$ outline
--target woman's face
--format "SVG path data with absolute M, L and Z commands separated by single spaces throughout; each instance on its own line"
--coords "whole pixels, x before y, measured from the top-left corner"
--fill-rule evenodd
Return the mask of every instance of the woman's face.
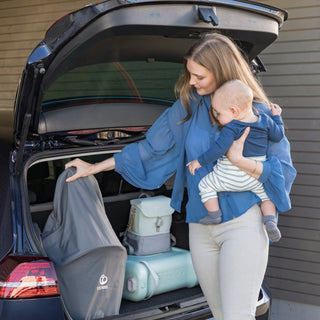
M 190 79 L 189 84 L 193 86 L 198 91 L 196 92 L 200 95 L 212 94 L 216 89 L 216 80 L 214 74 L 206 68 L 197 63 L 190 59 L 188 59 L 187 62 L 187 68 L 189 72 L 190 76 Z

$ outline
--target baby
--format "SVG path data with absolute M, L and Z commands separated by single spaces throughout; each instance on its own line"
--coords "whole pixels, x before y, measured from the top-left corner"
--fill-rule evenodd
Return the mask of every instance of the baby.
M 284 135 L 283 123 L 280 115 L 282 111 L 280 107 L 276 105 L 271 105 L 272 118 L 263 113 L 258 115 L 255 114 L 253 108 L 253 94 L 249 86 L 238 80 L 232 80 L 225 83 L 215 91 L 212 101 L 212 111 L 222 128 L 218 139 L 213 144 L 208 151 L 204 153 L 197 159 L 192 161 L 187 164 L 189 170 L 192 175 L 201 167 L 217 161 L 212 171 L 208 174 L 200 181 L 199 186 L 201 200 L 204 204 L 209 214 L 201 219 L 198 223 L 207 224 L 219 224 L 222 220 L 222 215 L 218 201 L 217 192 L 226 191 L 232 191 L 236 192 L 247 191 L 253 191 L 261 200 L 261 209 L 265 226 L 270 240 L 275 243 L 281 239 L 281 233 L 277 226 L 275 205 L 269 198 L 264 189 L 263 184 L 232 164 L 225 155 L 233 142 L 241 136 L 246 127 L 250 127 L 250 132 L 245 142 L 243 155 L 251 158 L 257 161 L 265 161 L 266 159 L 268 140 L 276 142 L 280 141 Z M 257 167 L 255 167 L 252 173 L 254 173 Z

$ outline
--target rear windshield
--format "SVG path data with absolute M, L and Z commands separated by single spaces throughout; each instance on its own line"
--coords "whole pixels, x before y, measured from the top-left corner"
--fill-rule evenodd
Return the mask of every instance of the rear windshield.
M 57 79 L 50 87 L 44 96 L 43 102 L 56 101 L 74 98 L 77 100 L 84 98 L 100 98 L 113 99 L 132 98 L 135 100 L 144 101 L 145 99 L 175 101 L 174 86 L 182 71 L 183 65 L 179 63 L 155 61 L 150 61 L 111 62 L 79 67 L 68 72 Z

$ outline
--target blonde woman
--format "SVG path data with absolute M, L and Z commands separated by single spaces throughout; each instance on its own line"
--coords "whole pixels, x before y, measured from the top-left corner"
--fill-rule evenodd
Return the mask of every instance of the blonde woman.
M 211 34 L 203 38 L 190 49 L 185 58 L 184 73 L 176 88 L 181 98 L 162 114 L 146 134 L 146 139 L 129 145 L 113 157 L 98 163 L 90 164 L 77 159 L 68 163 L 66 167 L 77 167 L 77 172 L 68 181 L 100 172 L 114 169 L 133 185 L 147 189 L 153 189 L 160 186 L 175 173 L 175 181 L 171 198 L 171 207 L 180 212 L 185 185 L 188 191 L 187 216 L 186 221 L 189 225 L 189 235 L 190 249 L 195 270 L 201 287 L 216 320 L 245 320 L 254 319 L 257 299 L 267 265 L 269 241 L 263 224 L 257 196 L 250 192 L 219 193 L 219 202 L 222 213 L 222 223 L 218 225 L 204 225 L 197 222 L 208 214 L 201 200 L 198 191 L 199 180 L 212 170 L 212 164 L 200 168 L 194 176 L 189 174 L 185 165 L 209 149 L 211 141 L 219 134 L 218 126 L 212 126 L 209 115 L 211 96 L 218 87 L 228 80 L 238 79 L 250 86 L 255 98 L 255 108 L 261 113 L 270 113 L 269 102 L 263 90 L 252 74 L 250 68 L 235 44 L 228 38 L 219 34 Z M 291 161 L 288 141 L 284 138 L 281 142 L 270 145 L 267 161 L 257 163 L 253 160 L 242 156 L 243 144 L 248 133 L 248 129 L 241 138 L 232 145 L 227 154 L 231 162 L 238 167 L 271 188 L 277 189 L 277 176 L 271 168 L 279 160 L 286 182 L 286 191 L 289 193 L 295 174 Z

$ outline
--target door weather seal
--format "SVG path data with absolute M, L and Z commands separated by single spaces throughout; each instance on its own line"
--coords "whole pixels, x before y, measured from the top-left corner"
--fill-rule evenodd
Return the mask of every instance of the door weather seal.
M 20 137 L 19 148 L 17 153 L 16 158 L 14 169 L 14 176 L 16 176 L 19 174 L 21 165 L 22 164 L 25 147 L 25 145 L 28 133 L 31 120 L 31 115 L 30 113 L 26 113 L 24 117 L 24 118 L 21 135 Z

